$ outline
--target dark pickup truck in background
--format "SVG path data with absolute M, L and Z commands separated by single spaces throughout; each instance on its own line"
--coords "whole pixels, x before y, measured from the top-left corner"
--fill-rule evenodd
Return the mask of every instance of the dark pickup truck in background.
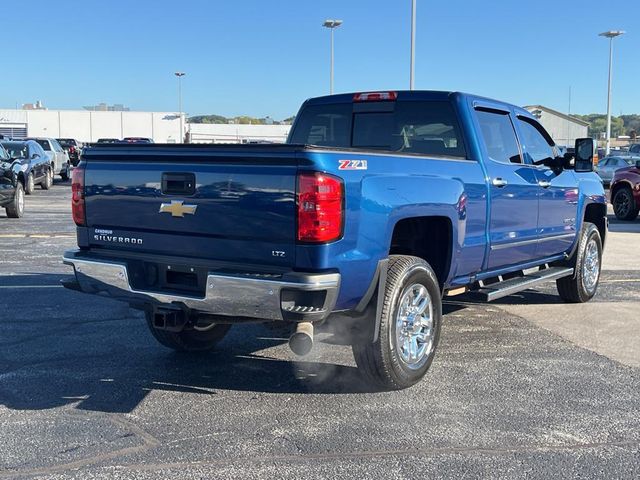
M 329 320 L 345 324 L 357 364 L 372 381 L 389 389 L 405 388 L 422 379 L 434 358 L 442 322 L 442 297 L 462 294 L 479 301 L 490 301 L 546 281 L 556 281 L 560 297 L 569 302 L 586 302 L 596 294 L 607 227 L 605 196 L 601 182 L 593 170 L 593 140 L 580 138 L 575 145 L 575 159 L 560 155 L 549 135 L 528 111 L 505 103 L 462 93 L 416 91 L 343 94 L 307 100 L 298 114 L 286 145 L 102 145 L 86 149 L 72 180 L 72 202 L 79 249 L 65 253 L 64 262 L 74 267 L 75 280 L 64 285 L 72 289 L 113 297 L 145 311 L 149 328 L 161 344 L 180 350 L 212 349 L 234 323 L 285 321 L 296 325 L 289 345 L 300 355 L 312 347 L 314 326 Z

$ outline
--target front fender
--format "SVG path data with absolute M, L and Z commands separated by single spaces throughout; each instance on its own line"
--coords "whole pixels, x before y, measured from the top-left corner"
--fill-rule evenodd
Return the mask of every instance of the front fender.
M 576 232 L 578 232 L 572 246 L 571 253 L 575 248 L 579 239 L 579 233 L 583 227 L 588 206 L 594 204 L 604 205 L 606 210 L 607 200 L 603 185 L 595 174 L 583 174 L 577 173 L 576 176 L 578 180 L 578 202 L 576 220 Z

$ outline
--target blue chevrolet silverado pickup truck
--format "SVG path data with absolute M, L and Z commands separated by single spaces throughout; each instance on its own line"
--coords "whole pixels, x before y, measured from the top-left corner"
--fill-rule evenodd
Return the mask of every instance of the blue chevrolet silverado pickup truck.
M 65 253 L 64 262 L 74 268 L 75 278 L 64 285 L 79 291 L 113 297 L 145 311 L 150 331 L 161 344 L 179 350 L 207 350 L 221 340 L 233 323 L 282 321 L 296 324 L 289 342 L 294 353 L 307 354 L 313 343 L 314 325 L 327 321 L 344 323 L 358 367 L 373 382 L 387 389 L 405 388 L 422 379 L 433 360 L 442 324 L 442 298 L 463 293 L 468 300 L 490 301 L 548 281 L 556 281 L 560 297 L 569 302 L 586 302 L 596 294 L 607 227 L 605 194 L 593 167 L 593 140 L 576 140 L 575 158 L 561 157 L 549 134 L 527 111 L 509 104 L 462 93 L 426 91 L 389 91 L 335 95 L 311 99 L 303 104 L 285 145 L 107 145 L 88 148 L 72 178 L 72 207 L 79 249 Z

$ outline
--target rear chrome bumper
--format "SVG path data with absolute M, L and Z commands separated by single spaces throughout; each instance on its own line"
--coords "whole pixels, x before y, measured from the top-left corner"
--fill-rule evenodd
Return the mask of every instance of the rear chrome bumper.
M 163 292 L 137 290 L 131 287 L 126 263 L 93 259 L 78 254 L 78 251 L 69 251 L 64 254 L 63 263 L 72 266 L 75 272 L 76 282 L 65 286 L 85 293 L 96 294 L 127 302 L 134 305 L 147 305 L 152 307 L 171 306 L 178 306 L 204 313 L 248 319 L 267 320 L 308 321 L 319 321 L 325 319 L 334 308 L 340 287 L 340 273 L 323 274 L 290 272 L 275 279 L 267 279 L 251 275 L 232 275 L 210 272 L 207 276 L 205 296 L 201 297 Z

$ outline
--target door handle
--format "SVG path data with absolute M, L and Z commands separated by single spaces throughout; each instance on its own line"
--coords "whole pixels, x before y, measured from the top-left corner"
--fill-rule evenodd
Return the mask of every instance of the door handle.
M 499 188 L 505 187 L 508 183 L 507 181 L 500 177 L 497 177 L 492 180 L 492 185 Z
M 545 189 L 550 187 L 551 183 L 547 181 L 542 180 L 538 182 L 538 185 L 543 188 L 545 188 Z

